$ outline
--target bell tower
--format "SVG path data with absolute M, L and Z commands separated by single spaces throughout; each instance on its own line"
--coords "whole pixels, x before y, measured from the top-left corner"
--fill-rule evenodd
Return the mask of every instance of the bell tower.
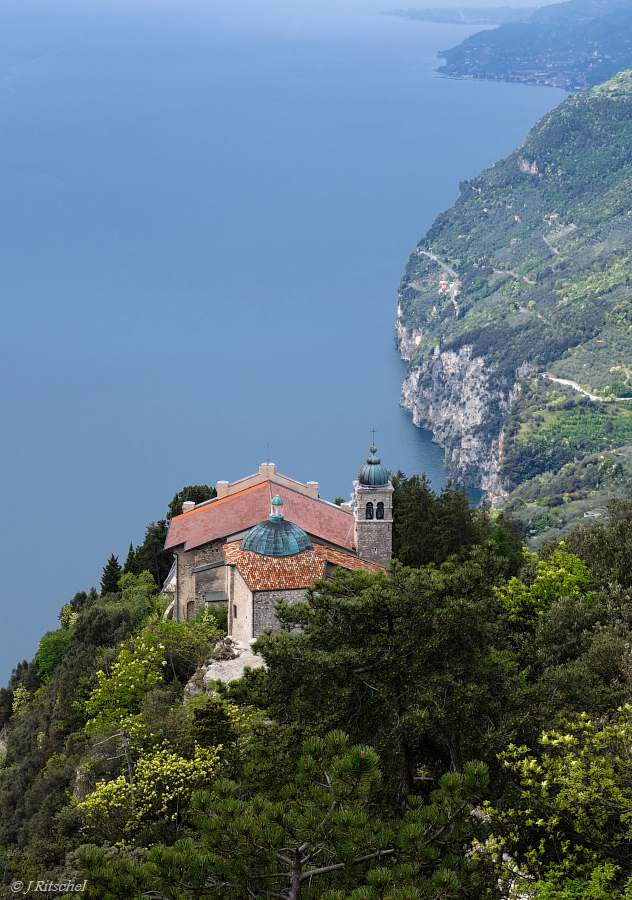
M 377 454 L 376 446 L 372 444 L 366 462 L 361 468 L 357 479 L 354 483 L 354 527 L 355 545 L 358 556 L 368 561 L 376 563 L 386 568 L 389 564 L 392 556 L 392 531 L 393 487 L 388 478 L 388 473 Z

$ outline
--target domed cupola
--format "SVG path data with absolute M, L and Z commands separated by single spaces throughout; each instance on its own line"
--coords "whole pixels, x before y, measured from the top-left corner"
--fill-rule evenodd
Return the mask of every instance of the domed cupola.
M 370 449 L 370 453 L 365 464 L 360 469 L 358 477 L 359 484 L 368 487 L 382 487 L 388 485 L 388 471 L 381 462 L 380 458 L 376 455 L 376 448 L 373 444 Z
M 268 520 L 253 527 L 246 535 L 241 544 L 241 550 L 253 552 L 267 557 L 287 557 L 296 555 L 307 550 L 312 550 L 312 545 L 309 536 L 298 526 L 284 519 L 283 504 L 282 498 L 278 494 L 271 500 L 271 513 Z

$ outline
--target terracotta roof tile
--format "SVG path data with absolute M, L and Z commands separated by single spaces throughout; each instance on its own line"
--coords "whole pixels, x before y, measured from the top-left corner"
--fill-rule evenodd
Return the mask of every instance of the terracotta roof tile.
M 350 570 L 363 570 L 374 574 L 384 570 L 380 566 L 343 552 L 334 550 L 318 543 L 313 543 L 313 551 L 306 551 L 291 557 L 267 557 L 253 552 L 240 550 L 241 540 L 222 545 L 226 564 L 236 566 L 251 591 L 265 591 L 299 589 L 307 588 L 324 576 L 326 562 Z
M 284 513 L 287 520 L 294 523 L 313 536 L 350 550 L 354 549 L 353 515 L 323 501 L 314 499 L 282 486 L 267 481 L 228 497 L 214 500 L 189 512 L 172 519 L 165 547 L 167 549 L 183 545 L 189 550 L 218 539 L 224 539 L 249 529 L 269 517 L 271 499 L 278 491 L 284 502 Z
M 377 564 L 362 559 L 356 556 L 313 542 L 313 548 L 314 552 L 323 557 L 330 563 L 335 566 L 339 566 L 348 570 L 363 570 L 373 574 L 384 571 L 383 567 Z
M 300 589 L 307 588 L 324 575 L 325 559 L 312 551 L 306 551 L 291 557 L 268 557 L 249 551 L 240 551 L 240 541 L 223 545 L 223 549 L 227 565 L 235 565 L 251 591 L 266 591 Z

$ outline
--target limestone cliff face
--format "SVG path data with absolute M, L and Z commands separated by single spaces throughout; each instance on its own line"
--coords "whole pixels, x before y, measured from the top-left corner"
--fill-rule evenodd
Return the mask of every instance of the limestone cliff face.
M 409 362 L 412 353 L 420 343 L 422 338 L 422 331 L 418 329 L 407 330 L 401 321 L 402 312 L 401 307 L 398 307 L 398 316 L 396 322 L 397 343 L 402 359 Z
M 450 475 L 460 482 L 486 491 L 493 505 L 501 506 L 507 494 L 500 475 L 500 463 L 502 456 L 502 429 L 509 407 L 519 394 L 521 380 L 530 370 L 530 366 L 522 366 L 516 373 L 516 382 L 505 392 L 489 382 L 493 372 L 482 356 L 473 356 L 471 346 L 463 346 L 457 351 L 435 349 L 435 354 L 418 365 L 410 366 L 402 388 L 401 405 L 412 413 L 414 425 L 432 431 L 434 440 L 446 451 L 446 461 Z M 407 344 L 399 343 L 404 359 Z

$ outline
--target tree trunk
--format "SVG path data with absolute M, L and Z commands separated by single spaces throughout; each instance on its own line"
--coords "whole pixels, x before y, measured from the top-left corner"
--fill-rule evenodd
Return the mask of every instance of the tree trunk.
M 302 887 L 302 857 L 298 849 L 296 850 L 291 872 L 291 882 L 289 892 L 287 896 L 287 900 L 300 900 Z
M 401 770 L 398 794 L 398 801 L 402 808 L 406 808 L 408 797 L 412 791 L 414 784 L 415 767 L 414 762 L 414 755 L 406 741 L 400 742 L 401 762 Z

